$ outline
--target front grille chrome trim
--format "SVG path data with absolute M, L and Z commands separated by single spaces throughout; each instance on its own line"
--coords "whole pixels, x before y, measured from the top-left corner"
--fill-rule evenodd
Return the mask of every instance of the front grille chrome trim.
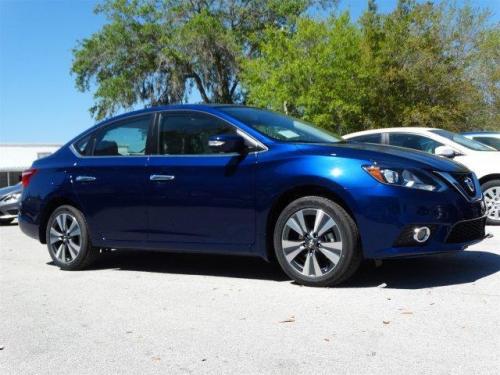
M 480 201 L 483 197 L 480 184 L 475 174 L 476 173 L 471 172 L 471 176 L 474 183 L 475 189 L 475 195 L 471 196 L 465 191 L 460 183 L 448 172 L 434 171 L 434 173 L 442 177 L 458 191 L 467 201 L 472 202 Z

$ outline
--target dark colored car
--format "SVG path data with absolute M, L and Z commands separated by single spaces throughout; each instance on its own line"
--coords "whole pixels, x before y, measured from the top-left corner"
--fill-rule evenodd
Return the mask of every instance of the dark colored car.
M 0 189 L 0 225 L 6 225 L 10 223 L 16 219 L 18 214 L 20 204 L 20 200 L 22 191 L 22 187 L 21 183 L 15 185 L 6 187 Z
M 340 283 L 355 272 L 361 260 L 432 254 L 461 250 L 485 237 L 485 208 L 477 178 L 465 167 L 455 162 L 416 151 L 380 145 L 348 144 L 328 133 L 296 119 L 268 111 L 242 106 L 185 105 L 153 108 L 116 117 L 99 124 L 72 140 L 51 156 L 34 162 L 31 169 L 23 173 L 24 189 L 19 220 L 24 233 L 48 245 L 49 252 L 56 265 L 64 269 L 80 269 L 90 264 L 98 248 L 159 250 L 185 252 L 251 255 L 270 260 L 276 257 L 285 272 L 299 283 L 320 286 Z
M 485 131 L 483 132 L 468 132 L 462 133 L 465 137 L 484 144 L 493 148 L 500 151 L 500 132 L 491 132 Z

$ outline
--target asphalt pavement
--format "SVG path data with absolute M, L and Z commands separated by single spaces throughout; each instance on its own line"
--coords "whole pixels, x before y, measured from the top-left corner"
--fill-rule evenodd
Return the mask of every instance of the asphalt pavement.
M 309 288 L 295 285 L 275 266 L 254 258 L 170 254 L 135 251 L 104 254 L 91 270 L 75 272 L 62 271 L 53 265 L 45 247 L 23 235 L 16 225 L 0 227 L 0 374 L 356 374 L 499 374 L 500 365 L 500 227 L 487 227 L 496 236 L 458 254 L 412 259 L 387 261 L 377 268 L 365 264 L 352 281 L 339 288 Z

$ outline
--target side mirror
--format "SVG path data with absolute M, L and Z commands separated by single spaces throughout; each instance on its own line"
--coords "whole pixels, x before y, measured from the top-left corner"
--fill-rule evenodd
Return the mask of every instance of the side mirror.
M 235 152 L 242 153 L 245 149 L 245 142 L 244 138 L 238 135 L 216 135 L 214 136 L 210 136 L 208 141 L 208 145 L 213 151 L 221 153 L 230 153 Z
M 447 146 L 439 146 L 435 149 L 435 153 L 436 155 L 448 158 L 452 158 L 456 156 L 456 155 L 455 151 L 451 148 Z

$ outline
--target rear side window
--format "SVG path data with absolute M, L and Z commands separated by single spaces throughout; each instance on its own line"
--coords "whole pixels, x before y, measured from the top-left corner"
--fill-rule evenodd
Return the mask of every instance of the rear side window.
M 395 146 L 413 149 L 429 153 L 434 154 L 436 148 L 443 145 L 443 144 L 434 140 L 430 138 L 414 134 L 402 133 L 390 133 L 389 138 L 389 144 Z
M 362 143 L 373 143 L 380 144 L 381 142 L 381 138 L 382 134 L 378 133 L 379 134 L 371 134 L 354 137 L 348 139 L 348 141 L 350 141 Z
M 191 155 L 214 154 L 215 152 L 208 145 L 209 136 L 220 135 L 236 135 L 237 133 L 235 128 L 224 121 L 212 116 L 200 113 L 163 113 L 161 116 L 159 130 L 159 153 L 165 155 Z
M 99 132 L 96 137 L 93 152 L 93 156 L 141 156 L 146 154 L 147 141 L 151 116 L 144 116 L 121 122 L 117 125 L 110 126 Z

